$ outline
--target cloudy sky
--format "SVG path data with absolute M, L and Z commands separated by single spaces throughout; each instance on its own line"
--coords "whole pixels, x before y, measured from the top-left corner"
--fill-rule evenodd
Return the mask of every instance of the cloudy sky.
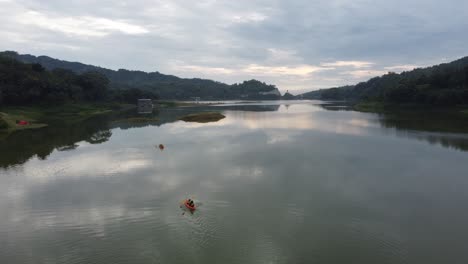
M 77 61 L 114 69 L 124 68 L 137 70 L 154 71 L 186 77 L 201 77 L 231 83 L 253 78 L 275 84 L 283 91 L 289 90 L 295 92 L 355 83 L 391 71 L 400 71 L 445 62 L 468 55 L 468 1 L 464 0 L 303 0 L 282 1 L 278 0 L 196 0 L 136 0 L 128 1 L 106 0 L 101 1 L 79 0 L 0 0 L 0 50 L 10 50 L 37 55 L 46 55 L 66 60 Z

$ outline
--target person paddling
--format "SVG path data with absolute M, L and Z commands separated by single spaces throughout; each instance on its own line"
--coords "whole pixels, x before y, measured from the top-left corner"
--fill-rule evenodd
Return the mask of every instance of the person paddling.
M 187 201 L 189 206 L 193 207 L 194 205 L 194 201 L 192 199 L 188 199 Z
M 192 199 L 188 198 L 186 199 L 181 203 L 180 207 L 182 208 L 184 206 L 188 209 L 190 210 L 188 210 L 192 215 L 196 209 L 195 204 L 195 203 Z M 185 211 L 181 214 L 184 215 L 185 215 Z

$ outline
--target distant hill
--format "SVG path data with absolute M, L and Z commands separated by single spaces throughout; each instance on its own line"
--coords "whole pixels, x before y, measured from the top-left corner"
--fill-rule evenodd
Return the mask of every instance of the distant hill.
M 0 52 L 0 56 L 7 56 L 18 60 L 25 63 L 38 63 L 48 70 L 53 70 L 58 68 L 70 70 L 78 74 L 92 71 L 104 74 L 110 81 L 110 88 L 124 90 L 134 88 L 150 91 L 157 94 L 162 99 L 189 99 L 193 97 L 199 97 L 206 100 L 215 99 L 250 99 L 254 100 L 263 99 L 280 99 L 281 95 L 278 89 L 273 85 L 269 85 L 256 80 L 244 81 L 243 83 L 230 85 L 215 81 L 204 79 L 195 78 L 191 79 L 181 78 L 171 75 L 167 75 L 157 72 L 132 71 L 123 69 L 116 71 L 100 67 L 85 64 L 78 62 L 72 62 L 60 60 L 45 56 L 22 55 L 12 51 Z
M 285 100 L 293 100 L 297 98 L 288 91 L 283 95 L 282 99 Z
M 302 94 L 303 99 L 341 100 L 364 101 L 379 101 L 385 103 L 403 103 L 451 106 L 461 104 L 468 105 L 468 56 L 455 61 L 425 68 L 420 68 L 398 74 L 391 72 L 382 76 L 373 78 L 365 82 L 362 82 L 357 85 L 323 89 Z
M 355 87 L 353 85 L 349 85 L 347 86 L 337 87 L 320 89 L 298 95 L 297 96 L 297 97 L 301 97 L 304 99 L 309 99 L 330 100 L 343 100 L 347 97 L 348 93 Z

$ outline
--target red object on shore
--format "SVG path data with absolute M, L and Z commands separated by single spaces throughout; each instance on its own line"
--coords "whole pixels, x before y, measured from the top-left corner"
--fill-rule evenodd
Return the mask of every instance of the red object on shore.
M 18 123 L 18 125 L 29 125 L 29 122 L 24 120 L 20 120 Z
M 189 210 L 194 211 L 196 209 L 195 205 L 192 206 L 188 204 L 188 200 L 186 200 L 185 199 L 184 204 Z

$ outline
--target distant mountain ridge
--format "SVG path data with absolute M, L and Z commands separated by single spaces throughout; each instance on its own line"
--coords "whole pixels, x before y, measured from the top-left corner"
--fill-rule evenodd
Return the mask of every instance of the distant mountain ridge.
M 399 74 L 391 72 L 379 77 L 374 77 L 367 81 L 355 85 L 323 89 L 302 94 L 298 96 L 307 99 L 336 100 L 369 101 L 374 101 L 386 103 L 393 103 L 437 105 L 443 106 L 468 105 L 468 56 L 448 63 L 446 63 L 425 68 L 419 68 L 409 71 L 403 72 Z
M 171 75 L 167 75 L 156 72 L 133 71 L 124 69 L 113 70 L 91 65 L 84 64 L 79 62 L 72 62 L 56 59 L 46 56 L 35 56 L 27 54 L 19 54 L 14 51 L 3 51 L 0 55 L 11 57 L 25 63 L 38 63 L 48 70 L 53 70 L 59 68 L 70 70 L 78 74 L 92 71 L 104 74 L 110 81 L 111 88 L 123 90 L 133 88 L 137 88 L 154 92 L 162 99 L 190 99 L 194 97 L 199 97 L 203 100 L 216 99 L 250 99 L 254 100 L 263 99 L 280 99 L 281 95 L 278 89 L 273 85 L 269 85 L 259 81 L 255 80 L 244 81 L 243 83 L 230 85 L 223 83 L 211 80 L 195 78 L 191 79 L 181 78 Z

